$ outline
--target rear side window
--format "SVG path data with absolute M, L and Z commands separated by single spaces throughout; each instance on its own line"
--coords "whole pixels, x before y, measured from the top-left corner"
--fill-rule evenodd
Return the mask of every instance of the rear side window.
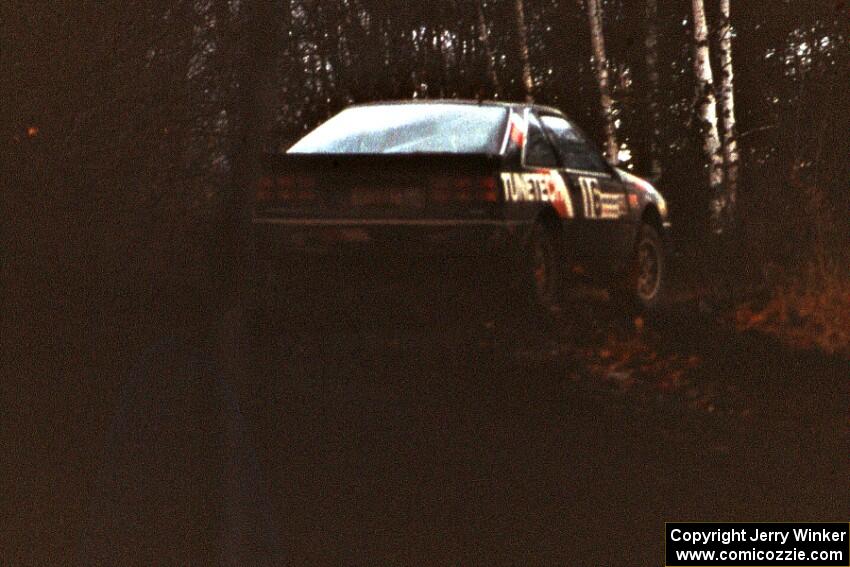
M 370 105 L 346 109 L 310 133 L 289 149 L 289 153 L 330 154 L 405 154 L 428 153 L 479 154 L 499 154 L 507 117 L 507 109 L 498 106 L 450 104 L 408 103 L 402 104 Z
M 570 122 L 561 117 L 553 116 L 543 116 L 542 120 L 551 136 L 564 167 L 581 170 L 601 172 L 608 172 L 604 159 L 599 153 Z
M 557 168 L 559 164 L 557 156 L 552 146 L 544 133 L 540 123 L 537 118 L 532 112 L 527 113 L 528 123 L 528 128 L 525 152 L 525 166 Z

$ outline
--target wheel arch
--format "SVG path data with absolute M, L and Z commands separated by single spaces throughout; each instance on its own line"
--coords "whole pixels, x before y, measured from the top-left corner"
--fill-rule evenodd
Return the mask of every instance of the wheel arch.
M 660 212 L 654 203 L 648 203 L 644 208 L 641 215 L 641 223 L 650 225 L 658 232 L 659 236 L 663 236 L 664 230 L 663 221 Z
M 549 230 L 553 231 L 553 234 L 561 241 L 563 234 L 563 221 L 552 205 L 547 204 L 539 210 L 535 218 L 535 222 L 543 225 Z

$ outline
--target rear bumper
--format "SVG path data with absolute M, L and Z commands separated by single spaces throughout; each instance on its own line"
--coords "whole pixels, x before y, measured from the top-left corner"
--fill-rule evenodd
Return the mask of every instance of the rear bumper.
M 527 227 L 523 224 L 492 220 L 434 219 L 311 219 L 259 218 L 253 220 L 253 233 L 258 251 L 270 256 L 300 254 L 324 256 L 371 254 L 414 257 L 447 256 L 476 257 L 501 256 L 512 251 L 515 243 L 521 239 Z
M 342 222 L 318 219 L 310 222 L 254 221 L 253 232 L 256 254 L 255 276 L 263 297 L 284 298 L 297 303 L 300 296 L 325 297 L 326 291 L 331 296 L 348 286 L 358 289 L 405 289 L 409 283 L 417 287 L 456 290 L 471 286 L 479 291 L 481 285 L 502 273 L 515 261 L 518 241 L 522 237 L 524 226 L 492 222 L 462 222 L 421 221 L 398 223 L 360 222 Z

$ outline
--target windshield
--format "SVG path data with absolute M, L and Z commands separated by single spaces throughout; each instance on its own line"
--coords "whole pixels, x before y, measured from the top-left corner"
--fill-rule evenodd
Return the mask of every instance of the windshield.
M 345 110 L 320 126 L 289 149 L 289 153 L 373 154 L 412 153 L 498 154 L 507 114 L 507 109 L 501 107 L 458 104 L 392 104 L 354 107 Z

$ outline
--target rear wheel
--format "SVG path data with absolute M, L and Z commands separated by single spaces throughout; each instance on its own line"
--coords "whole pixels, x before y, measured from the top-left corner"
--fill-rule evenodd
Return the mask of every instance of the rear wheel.
M 560 262 L 560 240 L 555 229 L 539 221 L 533 227 L 527 242 L 519 252 L 519 257 L 512 261 L 499 279 L 501 283 L 499 287 L 508 293 L 496 297 L 495 312 L 496 326 L 500 335 L 508 336 L 533 334 L 544 331 L 560 304 L 560 297 L 562 272 Z
M 528 263 L 526 269 L 527 287 L 531 287 L 533 306 L 546 312 L 551 312 L 559 308 L 560 298 L 562 273 L 558 238 L 552 229 L 541 223 L 535 223 L 528 248 Z

